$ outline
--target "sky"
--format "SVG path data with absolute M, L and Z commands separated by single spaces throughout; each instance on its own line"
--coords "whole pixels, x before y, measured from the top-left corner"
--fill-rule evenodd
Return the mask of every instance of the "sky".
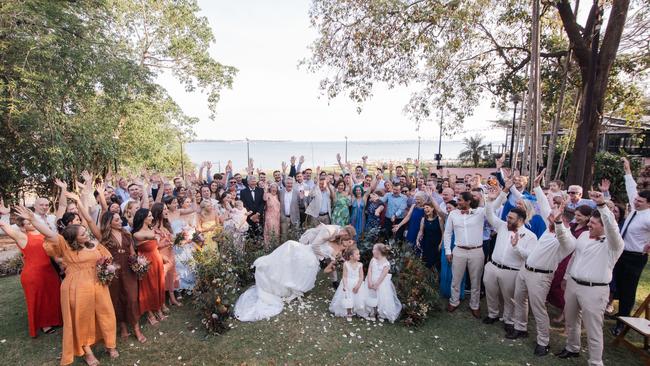
M 343 96 L 329 101 L 319 90 L 319 76 L 298 67 L 299 61 L 310 56 L 308 47 L 317 36 L 317 32 L 310 25 L 308 14 L 311 0 L 285 0 L 281 1 L 253 0 L 245 1 L 199 0 L 200 15 L 207 17 L 216 39 L 210 49 L 210 54 L 219 62 L 239 68 L 232 89 L 223 91 L 215 120 L 210 119 L 205 94 L 185 92 L 183 87 L 169 75 L 160 75 L 159 81 L 187 114 L 201 120 L 194 128 L 198 139 L 241 140 L 247 138 L 258 140 L 337 141 L 346 138 L 359 141 L 394 140 L 415 140 L 420 135 L 424 139 L 438 139 L 439 129 L 438 120 L 424 123 L 417 133 L 415 122 L 402 112 L 412 93 L 404 88 L 390 90 L 383 86 L 376 87 L 373 98 L 362 105 L 362 113 L 357 113 L 355 103 Z M 475 110 L 474 115 L 465 121 L 465 135 L 483 134 L 489 142 L 503 140 L 504 131 L 490 128 L 490 120 L 498 119 L 498 111 L 490 108 L 489 101 L 485 99 Z M 463 134 L 453 136 L 453 140 L 460 140 Z

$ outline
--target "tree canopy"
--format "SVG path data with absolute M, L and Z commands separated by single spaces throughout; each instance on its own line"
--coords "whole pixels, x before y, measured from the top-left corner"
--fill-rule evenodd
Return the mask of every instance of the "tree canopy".
M 191 138 L 191 127 L 197 120 L 186 115 L 161 86 L 156 83 L 156 76 L 163 72 L 171 72 L 189 91 L 197 89 L 207 94 L 207 103 L 214 114 L 221 90 L 230 87 L 237 69 L 221 64 L 209 56 L 208 49 L 214 38 L 206 18 L 196 15 L 199 10 L 195 0 L 122 0 L 66 1 L 56 2 L 33 0 L 4 2 L 0 10 L 0 144 L 3 148 L 0 158 L 0 194 L 15 193 L 25 190 L 48 191 L 51 177 L 73 179 L 85 168 L 98 173 L 116 165 L 123 169 L 137 169 L 144 166 L 170 171 L 177 167 L 181 139 Z

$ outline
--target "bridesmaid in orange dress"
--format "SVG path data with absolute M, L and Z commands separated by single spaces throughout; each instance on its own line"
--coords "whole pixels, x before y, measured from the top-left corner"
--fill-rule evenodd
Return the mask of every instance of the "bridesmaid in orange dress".
M 66 275 L 61 285 L 60 292 L 63 323 L 62 351 L 60 365 L 68 365 L 74 362 L 74 356 L 84 356 L 86 363 L 92 366 L 98 365 L 99 363 L 90 346 L 102 341 L 109 353 L 110 357 L 114 359 L 119 356 L 116 346 L 116 319 L 108 287 L 102 284 L 97 280 L 96 263 L 101 257 L 111 257 L 110 252 L 102 245 L 90 239 L 87 229 L 80 225 L 72 224 L 66 227 L 61 235 L 52 232 L 47 225 L 34 218 L 34 213 L 23 207 L 16 207 L 17 214 L 30 221 L 36 229 L 46 236 L 44 248 L 48 255 L 61 258 Z M 86 207 L 80 207 L 80 213 L 91 228 L 95 236 L 99 236 L 100 232 L 88 215 Z
M 44 236 L 37 232 L 32 224 L 23 218 L 19 218 L 16 222 L 21 231 L 14 230 L 9 223 L 0 221 L 0 228 L 15 241 L 23 256 L 24 265 L 21 274 L 21 283 L 25 295 L 30 337 L 37 337 L 39 329 L 48 334 L 54 333 L 55 327 L 63 324 L 61 312 L 60 295 L 60 279 L 43 247 Z
M 118 213 L 106 212 L 101 217 L 101 243 L 110 251 L 113 258 L 113 263 L 119 266 L 116 272 L 118 276 L 109 284 L 109 289 L 116 316 L 116 320 L 119 325 L 122 338 L 128 338 L 129 334 L 127 325 L 132 326 L 135 336 L 140 343 L 146 342 L 146 337 L 142 334 L 139 323 L 140 313 L 139 309 L 138 276 L 129 268 L 129 257 L 135 254 L 132 236 L 122 228 L 122 219 Z
M 151 228 L 153 221 L 153 217 L 150 210 L 145 208 L 140 208 L 135 214 L 133 221 L 133 227 L 132 234 L 136 242 L 137 253 L 144 256 L 150 261 L 150 266 L 147 272 L 141 279 L 139 285 L 139 306 L 141 314 L 147 313 L 148 322 L 152 325 L 156 325 L 162 320 L 167 319 L 162 310 L 165 298 L 164 269 L 163 259 L 158 249 L 158 236 Z
M 155 234 L 159 236 L 158 249 L 163 259 L 164 268 L 165 290 L 168 294 L 171 305 L 181 306 L 174 296 L 175 289 L 178 288 L 178 280 L 175 268 L 176 266 L 173 245 L 172 229 L 168 217 L 169 212 L 166 204 L 157 202 L 152 205 L 151 211 L 153 218 L 153 229 Z M 163 304 L 163 313 L 170 310 Z

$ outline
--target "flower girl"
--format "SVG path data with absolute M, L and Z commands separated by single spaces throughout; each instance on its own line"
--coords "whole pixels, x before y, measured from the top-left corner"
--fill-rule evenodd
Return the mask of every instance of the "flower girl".
M 398 318 L 402 308 L 402 304 L 398 300 L 394 286 L 391 280 L 391 274 L 389 274 L 390 264 L 386 257 L 390 252 L 390 248 L 383 244 L 375 244 L 373 248 L 373 259 L 371 259 L 368 269 L 368 275 L 366 279 L 367 289 L 368 293 L 366 301 L 370 316 L 368 319 L 373 320 L 376 315 L 380 321 L 388 320 L 392 323 Z
M 355 247 L 350 247 L 342 254 L 345 261 L 343 267 L 343 279 L 339 285 L 330 305 L 329 310 L 337 316 L 346 317 L 347 321 L 351 321 L 353 315 L 358 315 L 363 317 L 367 316 L 365 309 L 365 299 L 366 295 L 365 286 L 362 286 L 364 277 L 363 266 L 360 261 L 360 255 L 359 250 Z
M 232 234 L 235 247 L 241 252 L 243 252 L 247 231 L 248 233 L 249 227 L 247 220 L 247 216 L 249 213 L 244 207 L 242 201 L 236 201 L 235 206 L 229 210 L 229 218 L 225 221 L 224 226 L 225 230 Z

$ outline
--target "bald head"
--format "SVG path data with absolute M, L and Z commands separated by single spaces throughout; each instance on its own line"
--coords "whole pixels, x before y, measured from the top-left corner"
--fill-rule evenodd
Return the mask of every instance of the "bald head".
M 34 207 L 34 209 L 35 213 L 41 215 L 45 215 L 48 213 L 49 209 L 49 203 L 48 199 L 41 197 L 40 197 L 35 200 Z

